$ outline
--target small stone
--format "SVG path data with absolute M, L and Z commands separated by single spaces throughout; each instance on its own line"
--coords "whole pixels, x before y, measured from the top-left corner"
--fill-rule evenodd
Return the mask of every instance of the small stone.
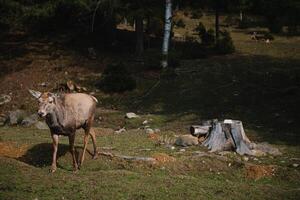
M 254 158 L 253 159 L 254 161 L 258 161 L 260 159 Z
M 146 120 L 141 123 L 144 125 L 148 124 L 148 120 Z
M 156 133 L 160 133 L 161 132 L 160 129 L 156 128 L 157 129 L 154 129 L 155 134 Z
M 117 134 L 119 134 L 123 132 L 127 132 L 126 131 L 125 127 L 122 128 L 114 132 Z
M 136 114 L 132 112 L 128 113 L 127 112 L 125 117 L 129 119 L 135 118 L 139 118 L 140 117 Z
M 291 165 L 296 168 L 299 167 L 299 164 L 295 163 Z
M 244 157 L 243 155 L 242 160 L 246 162 L 249 161 L 249 158 L 245 156 Z
M 232 165 L 232 163 L 228 163 L 228 167 L 231 167 Z
M 154 133 L 153 129 L 149 128 L 148 128 L 144 131 L 148 134 L 153 134 Z
M 170 149 L 172 150 L 175 150 L 175 147 L 173 146 L 172 145 Z
M 37 121 L 39 122 L 35 123 L 35 127 L 38 129 L 43 130 L 47 130 L 48 128 L 47 124 L 45 122 Z
M 185 152 L 187 150 L 183 149 L 178 150 L 181 152 Z

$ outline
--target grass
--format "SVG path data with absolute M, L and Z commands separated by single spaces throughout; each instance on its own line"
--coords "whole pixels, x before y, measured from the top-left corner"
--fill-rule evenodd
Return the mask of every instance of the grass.
M 195 147 L 186 149 L 186 152 L 179 154 L 177 149 L 172 151 L 163 146 L 158 146 L 141 131 L 131 130 L 125 134 L 98 136 L 98 147 L 114 147 L 113 152 L 128 155 L 150 156 L 156 153 L 165 153 L 176 158 L 175 162 L 159 164 L 141 163 L 100 156 L 99 160 L 92 160 L 89 154 L 82 169 L 76 174 L 72 174 L 71 155 L 67 151 L 67 138 L 61 136 L 59 149 L 58 168 L 57 172 L 53 174 L 48 173 L 51 156 L 51 141 L 48 131 L 43 131 L 27 128 L 14 128 L 6 129 L 0 128 L 0 137 L 2 144 L 12 142 L 16 145 L 27 144 L 28 148 L 20 158 L 0 157 L 1 168 L 0 175 L 0 199 L 128 199 L 183 199 L 261 199 L 296 199 L 300 195 L 298 186 L 300 174 L 298 169 L 294 169 L 290 166 L 291 162 L 288 158 L 299 156 L 299 151 L 287 146 L 289 154 L 274 159 L 260 158 L 261 164 L 277 164 L 281 159 L 286 158 L 286 163 L 280 167 L 276 176 L 262 179 L 256 181 L 245 177 L 244 164 L 238 164 L 228 167 L 228 162 L 238 161 L 238 156 L 232 154 L 227 162 L 209 157 L 192 157 L 192 152 L 200 149 Z M 76 141 L 77 151 L 81 151 L 83 133 L 79 133 Z M 152 149 L 145 152 L 140 149 Z M 89 149 L 93 148 L 90 144 Z
M 100 91 L 95 94 L 101 102 L 100 107 L 106 107 L 96 115 L 102 118 L 97 128 L 97 144 L 102 151 L 109 151 L 115 154 L 153 157 L 158 154 L 167 155 L 176 159 L 176 161 L 157 164 L 124 160 L 102 156 L 95 161 L 88 155 L 83 167 L 78 174 L 72 174 L 72 160 L 68 148 L 68 140 L 64 137 L 60 138 L 58 169 L 55 174 L 48 174 L 51 157 L 51 140 L 48 131 L 43 131 L 32 128 L 12 127 L 0 127 L 0 199 L 171 199 L 299 199 L 300 195 L 299 185 L 300 175 L 299 169 L 292 166 L 300 158 L 299 143 L 299 90 L 299 41 L 299 37 L 287 38 L 275 35 L 275 40 L 269 44 L 251 41 L 249 33 L 255 29 L 242 30 L 232 29 L 231 33 L 237 50 L 236 54 L 225 56 L 216 56 L 194 60 L 181 60 L 181 66 L 162 76 L 159 85 L 148 93 L 149 89 L 158 81 L 159 72 L 132 70 L 137 78 L 138 86 L 136 90 L 120 94 L 105 94 Z M 162 132 L 158 135 L 171 138 L 181 134 L 188 134 L 188 129 L 191 124 L 196 124 L 202 119 L 212 118 L 227 118 L 242 119 L 246 128 L 246 132 L 250 139 L 256 142 L 269 142 L 281 150 L 284 154 L 278 157 L 268 156 L 255 159 L 251 157 L 248 162 L 242 161 L 241 157 L 232 153 L 221 158 L 217 156 L 208 156 L 200 157 L 194 156 L 195 151 L 207 151 L 201 147 L 189 147 L 182 153 L 178 147 L 174 150 L 149 139 L 142 127 L 143 120 L 148 120 L 150 128 L 159 128 Z M 72 75 L 71 69 L 67 78 L 77 80 L 82 85 L 88 85 L 90 90 L 95 89 L 93 83 L 99 78 L 94 72 L 99 63 L 82 58 L 82 68 L 93 66 L 90 72 L 83 71 L 84 81 L 79 73 Z M 257 180 L 246 178 L 246 165 L 273 166 L 277 169 L 275 175 Z M 198 20 L 184 19 L 189 35 L 197 24 Z M 124 127 L 129 131 L 121 134 L 100 134 L 105 128 L 112 131 Z M 76 150 L 80 155 L 84 133 L 79 131 L 76 141 Z M 130 120 L 123 118 L 128 111 L 135 112 L 142 117 Z M 207 27 L 213 27 L 213 18 L 206 16 L 200 19 Z M 186 29 L 174 30 L 185 36 Z M 72 60 L 77 54 L 73 53 L 68 59 Z M 65 77 L 64 67 L 62 68 L 61 77 Z M 43 81 L 38 79 L 35 84 Z

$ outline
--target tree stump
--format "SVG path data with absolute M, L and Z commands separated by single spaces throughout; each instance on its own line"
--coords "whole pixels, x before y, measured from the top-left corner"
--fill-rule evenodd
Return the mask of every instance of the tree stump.
M 251 151 L 252 147 L 252 144 L 249 139 L 246 135 L 243 126 L 242 122 L 238 120 L 225 120 L 221 122 L 217 120 L 212 120 L 210 129 L 207 124 L 198 126 L 195 125 L 191 127 L 191 134 L 195 136 L 202 136 L 207 129 L 206 139 L 202 142 L 202 145 L 208 148 L 212 152 L 228 150 L 234 149 L 238 154 L 242 155 L 246 154 L 249 155 L 253 155 L 253 151 Z

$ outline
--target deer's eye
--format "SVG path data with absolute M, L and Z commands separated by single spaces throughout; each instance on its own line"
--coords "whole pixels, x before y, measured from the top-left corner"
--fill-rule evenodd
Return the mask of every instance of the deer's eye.
M 49 103 L 52 104 L 53 102 L 53 100 L 49 100 Z

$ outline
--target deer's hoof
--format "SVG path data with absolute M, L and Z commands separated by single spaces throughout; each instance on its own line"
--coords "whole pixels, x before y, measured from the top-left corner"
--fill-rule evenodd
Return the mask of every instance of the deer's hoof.
M 49 171 L 49 173 L 54 173 L 56 170 L 56 168 L 50 168 Z
M 98 158 L 98 154 L 94 154 L 92 158 L 93 160 L 94 158 L 94 160 Z

